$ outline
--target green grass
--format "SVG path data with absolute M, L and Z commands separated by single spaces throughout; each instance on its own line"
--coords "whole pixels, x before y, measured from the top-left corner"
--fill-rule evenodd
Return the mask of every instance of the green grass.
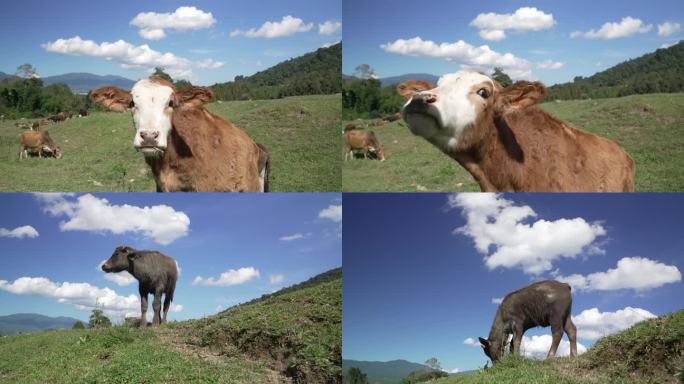
M 15 120 L 0 121 L 0 191 L 156 191 L 155 183 L 142 155 L 136 152 L 132 145 L 133 134 L 132 119 L 129 113 L 106 113 L 96 112 L 86 118 L 69 120 L 63 123 L 43 127 L 63 150 L 64 155 L 60 160 L 34 158 L 18 161 L 18 136 L 22 131 L 14 126 Z M 341 189 L 340 160 L 337 155 L 341 108 L 340 94 L 292 97 L 278 100 L 262 100 L 213 103 L 207 105 L 207 109 L 223 117 L 248 133 L 256 141 L 266 146 L 272 158 L 271 191 L 337 191 Z
M 106 329 L 76 330 L 57 330 L 0 337 L 0 383 L 282 383 L 341 383 L 341 361 L 342 279 L 338 278 L 285 293 L 269 296 L 251 303 L 240 305 L 203 319 L 169 323 L 158 328 L 141 329 L 118 326 Z
M 678 371 L 684 373 L 684 310 L 680 310 L 662 317 L 641 322 L 621 332 L 601 339 L 585 353 L 577 358 L 559 358 L 546 361 L 537 361 L 514 355 L 507 355 L 495 366 L 470 375 L 454 376 L 435 381 L 434 384 L 483 384 L 487 383 L 518 384 L 544 384 L 548 383 L 561 384 L 617 383 L 626 384 L 676 384 Z
M 541 107 L 556 117 L 577 127 L 618 141 L 636 162 L 636 191 L 684 191 L 684 94 L 668 94 L 634 95 L 621 98 L 582 100 L 542 103 Z M 404 122 L 400 121 L 372 128 L 385 148 L 386 161 L 382 163 L 368 160 L 347 161 L 342 168 L 342 191 L 479 191 L 479 187 L 463 168 L 423 139 L 411 134 Z

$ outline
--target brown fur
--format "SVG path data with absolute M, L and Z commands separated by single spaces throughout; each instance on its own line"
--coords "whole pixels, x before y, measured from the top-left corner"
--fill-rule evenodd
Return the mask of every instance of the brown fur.
M 19 160 L 23 157 L 28 157 L 29 152 L 38 153 L 39 157 L 43 157 L 43 154 L 49 153 L 50 155 L 58 158 L 61 157 L 61 150 L 59 146 L 55 144 L 49 135 L 49 131 L 26 131 L 19 135 L 20 146 L 19 153 Z
M 345 162 L 350 154 L 353 160 L 353 150 L 363 150 L 364 158 L 368 158 L 368 154 L 372 146 L 376 151 L 380 160 L 384 162 L 384 148 L 375 135 L 373 131 L 349 130 L 344 133 L 346 147 Z
M 505 90 L 496 82 L 487 99 L 478 98 L 475 92 L 485 84 L 475 86 L 471 95 L 471 100 L 479 111 L 476 123 L 465 131 L 455 150 L 445 152 L 463 166 L 476 180 L 483 192 L 510 191 L 604 192 L 608 191 L 621 192 L 634 191 L 634 162 L 621 146 L 615 142 L 576 128 L 560 121 L 534 105 L 546 94 L 545 86 L 539 82 L 520 81 Z M 410 84 L 397 87 L 399 95 L 409 98 L 418 92 L 435 88 L 428 82 L 408 82 Z

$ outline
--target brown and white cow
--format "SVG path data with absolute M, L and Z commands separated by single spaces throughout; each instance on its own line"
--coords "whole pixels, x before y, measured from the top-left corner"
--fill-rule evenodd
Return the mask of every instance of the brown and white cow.
M 270 159 L 265 147 L 256 143 L 244 132 L 222 118 L 204 109 L 203 104 L 213 99 L 213 94 L 208 88 L 190 87 L 178 92 L 170 82 L 154 76 L 137 82 L 130 92 L 116 87 L 103 87 L 91 93 L 90 99 L 114 111 L 131 110 L 136 131 L 133 142 L 134 147 L 143 153 L 146 162 L 150 166 L 156 182 L 158 191 L 238 191 L 267 192 L 270 173 Z
M 412 80 L 397 86 L 398 93 L 408 99 L 402 110 L 402 116 L 413 133 L 424 138 L 461 164 L 478 182 L 482 191 L 634 191 L 634 162 L 621 146 L 615 142 L 573 127 L 553 117 L 534 105 L 543 98 L 546 92 L 544 85 L 538 82 L 519 81 L 505 89 L 485 75 L 470 70 L 442 76 L 436 87 L 429 82 Z
M 363 150 L 364 158 L 368 158 L 368 154 L 369 152 L 377 154 L 379 161 L 385 161 L 384 151 L 384 147 L 378 140 L 373 131 L 353 130 L 347 130 L 344 135 L 346 148 L 345 155 L 345 162 L 350 155 L 353 160 L 354 156 L 353 150 Z
M 52 156 L 58 159 L 61 158 L 62 154 L 60 147 L 56 145 L 49 135 L 49 131 L 26 131 L 19 135 L 20 146 L 19 155 L 19 159 L 28 158 L 29 152 L 34 153 L 38 153 L 39 158 L 44 156 L 42 155 Z

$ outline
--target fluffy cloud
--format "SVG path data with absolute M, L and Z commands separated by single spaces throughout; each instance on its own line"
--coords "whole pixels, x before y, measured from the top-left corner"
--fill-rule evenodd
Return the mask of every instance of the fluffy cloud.
M 492 298 L 491 300 L 492 304 L 496 304 L 498 305 L 502 303 L 503 299 L 503 298 L 498 297 L 500 298 Z
M 438 44 L 429 40 L 424 40 L 418 36 L 410 39 L 399 39 L 393 42 L 384 44 L 380 46 L 384 51 L 401 55 L 410 56 L 416 56 L 438 58 L 442 58 L 469 66 L 474 67 L 487 67 L 489 68 L 497 66 L 505 68 L 508 72 L 515 73 L 514 77 L 527 77 L 531 76 L 531 71 L 532 63 L 527 60 L 517 57 L 511 53 L 500 53 L 491 49 L 486 45 L 475 47 L 461 40 L 454 43 L 442 43 Z
M 597 307 L 582 311 L 579 315 L 571 317 L 578 330 L 578 337 L 585 339 L 592 340 L 624 330 L 641 321 L 657 317 L 652 312 L 639 308 L 628 307 L 614 312 L 600 312 Z
M 329 36 L 334 34 L 340 31 L 342 27 L 342 22 L 337 22 L 327 21 L 322 24 L 318 24 L 319 32 L 319 34 L 325 36 Z
M 230 37 L 241 36 L 245 36 L 251 38 L 274 38 L 290 36 L 300 32 L 307 32 L 313 27 L 313 23 L 306 24 L 302 19 L 288 15 L 283 17 L 280 22 L 274 21 L 266 21 L 257 31 L 254 27 L 246 31 L 237 29 L 229 33 Z
M 590 291 L 593 290 L 607 290 L 630 289 L 637 291 L 646 291 L 670 283 L 680 282 L 682 278 L 681 274 L 677 267 L 641 257 L 624 257 L 618 261 L 616 268 L 610 269 L 605 272 L 597 272 L 586 275 L 575 274 L 568 276 L 556 276 L 557 280 L 566 282 L 571 285 L 573 289 Z
M 80 56 L 88 56 L 102 58 L 120 63 L 121 67 L 127 69 L 141 69 L 150 70 L 156 67 L 162 67 L 173 77 L 194 80 L 194 75 L 192 71 L 192 67 L 215 69 L 222 66 L 223 62 L 215 62 L 210 59 L 198 62 L 194 62 L 186 58 L 180 57 L 170 52 L 163 53 L 150 48 L 147 44 L 136 46 L 123 40 L 119 40 L 115 42 L 107 42 L 97 43 L 91 40 L 83 40 L 78 36 L 66 39 L 60 39 L 40 45 L 48 52 Z M 159 32 L 149 32 L 151 36 L 159 36 Z
M 521 32 L 530 31 L 536 31 L 551 28 L 555 23 L 552 14 L 547 14 L 533 7 L 522 7 L 512 14 L 483 13 L 478 15 L 469 25 L 480 29 L 479 35 L 484 39 L 488 40 L 499 41 L 505 39 L 505 30 L 513 30 Z
M 511 201 L 496 194 L 486 193 L 466 193 L 449 195 L 448 205 L 453 208 L 460 208 L 467 221 L 466 225 L 455 230 L 454 233 L 468 236 L 473 239 L 477 251 L 485 255 L 484 260 L 488 269 L 502 268 L 520 268 L 526 273 L 536 275 L 552 269 L 552 263 L 558 258 L 573 258 L 582 253 L 601 253 L 602 251 L 596 243 L 597 238 L 606 234 L 605 230 L 599 223 L 589 223 L 582 218 L 564 219 L 549 221 L 541 219 L 530 223 L 524 223 L 529 219 L 538 216 L 530 206 L 517 206 Z
M 666 22 L 658 25 L 658 35 L 661 36 L 666 37 L 671 35 L 675 33 L 680 30 L 681 26 L 679 23 L 676 23 Z
M 206 278 L 202 278 L 201 276 L 197 276 L 194 280 L 192 284 L 195 285 L 218 286 L 229 286 L 242 284 L 248 281 L 256 278 L 260 278 L 260 274 L 259 271 L 252 267 L 244 267 L 236 270 L 232 269 L 222 273 L 221 274 L 218 279 L 212 277 Z
M 339 39 L 338 41 L 332 42 L 323 43 L 321 46 L 321 48 L 328 48 L 341 42 Z
M 131 232 L 139 233 L 161 244 L 168 244 L 188 234 L 190 220 L 186 214 L 166 205 L 160 205 L 139 207 L 126 204 L 122 205 L 112 205 L 105 199 L 86 194 L 75 199 L 69 195 L 35 194 L 42 202 L 44 211 L 54 216 L 65 216 L 67 220 L 59 223 L 61 231 L 73 231 L 110 232 L 116 234 Z
M 537 68 L 542 69 L 559 69 L 563 67 L 565 63 L 561 62 L 555 62 L 551 60 L 544 60 L 546 61 L 536 63 Z
M 614 22 L 606 22 L 597 32 L 593 29 L 587 32 L 575 31 L 570 34 L 570 38 L 583 37 L 593 39 L 607 39 L 605 40 L 627 37 L 637 33 L 645 33 L 650 31 L 654 27 L 650 24 L 646 25 L 643 24 L 642 20 L 633 18 L 628 16 L 623 18 L 620 23 Z
M 329 219 L 335 222 L 342 222 L 342 205 L 330 205 L 324 209 L 319 212 L 318 217 L 321 218 Z
M 279 238 L 279 240 L 284 241 L 292 241 L 305 238 L 305 236 L 304 235 L 300 233 L 296 233 L 296 234 L 284 236 Z
M 272 274 L 274 275 L 270 275 L 269 278 L 270 284 L 276 284 L 280 283 L 284 281 L 285 277 L 283 274 Z
M 17 227 L 13 229 L 0 228 L 0 237 L 21 238 L 25 237 L 34 238 L 39 236 L 38 231 L 33 227 L 29 225 L 25 225 L 23 226 Z
M 138 297 L 132 294 L 128 296 L 120 296 L 113 290 L 109 288 L 100 288 L 87 283 L 79 283 L 65 282 L 61 283 L 53 282 L 44 277 L 21 277 L 12 282 L 4 280 L 0 280 L 0 289 L 19 295 L 35 295 L 57 299 L 58 302 L 71 304 L 80 309 L 88 309 L 98 307 L 102 308 L 110 313 L 115 313 L 122 314 L 127 311 L 138 310 L 140 307 L 140 302 Z
M 145 39 L 158 40 L 165 37 L 165 29 L 173 29 L 177 31 L 194 30 L 208 28 L 215 24 L 216 20 L 210 12 L 205 12 L 195 7 L 190 7 L 185 6 L 177 8 L 173 13 L 141 12 L 131 20 L 129 24 L 140 28 L 139 35 Z
M 535 359 L 544 359 L 548 353 L 552 342 L 552 337 L 549 333 L 544 335 L 536 335 L 531 337 L 523 336 L 521 344 L 521 353 L 525 356 Z M 557 350 L 556 356 L 561 357 L 570 355 L 570 343 L 566 339 L 562 339 Z M 577 350 L 578 354 L 582 354 L 586 352 L 587 348 L 579 342 L 577 344 Z
M 178 313 L 182 311 L 183 310 L 183 306 L 179 304 L 171 304 L 171 306 L 169 309 L 171 312 Z
M 479 341 L 474 339 L 475 338 L 467 337 L 463 342 L 463 344 L 470 346 L 480 346 L 480 345 Z

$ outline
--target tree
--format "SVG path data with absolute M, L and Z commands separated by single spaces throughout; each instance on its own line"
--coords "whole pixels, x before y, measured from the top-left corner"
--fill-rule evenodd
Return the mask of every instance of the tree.
M 345 378 L 345 383 L 350 384 L 367 384 L 368 382 L 367 375 L 362 372 L 359 368 L 355 367 L 350 367 Z
M 441 370 L 441 365 L 436 357 L 431 357 L 425 361 L 425 365 L 426 365 L 434 370 Z
M 513 83 L 510 77 L 505 73 L 501 67 L 495 67 L 494 70 L 493 75 L 492 73 L 491 77 L 502 85 L 504 88 L 509 87 Z
M 91 313 L 89 321 L 89 328 L 104 328 L 112 326 L 110 319 L 104 315 L 102 310 L 98 308 L 94 308 Z
M 370 65 L 366 64 L 360 64 L 355 68 L 354 75 L 359 78 L 364 79 L 376 78 L 375 72 L 374 71 Z
M 166 73 L 162 67 L 155 67 L 155 70 L 153 74 L 151 75 L 159 77 L 172 83 L 173 83 L 173 80 L 170 75 Z
M 174 83 L 174 85 L 178 91 L 184 90 L 184 89 L 192 87 L 192 85 L 189 81 L 181 79 Z
M 18 66 L 17 68 L 16 75 L 23 78 L 30 78 L 35 76 L 37 71 L 31 64 L 27 63 Z
M 76 321 L 78 322 L 75 322 L 72 328 L 73 329 L 85 329 L 84 323 L 80 321 Z

